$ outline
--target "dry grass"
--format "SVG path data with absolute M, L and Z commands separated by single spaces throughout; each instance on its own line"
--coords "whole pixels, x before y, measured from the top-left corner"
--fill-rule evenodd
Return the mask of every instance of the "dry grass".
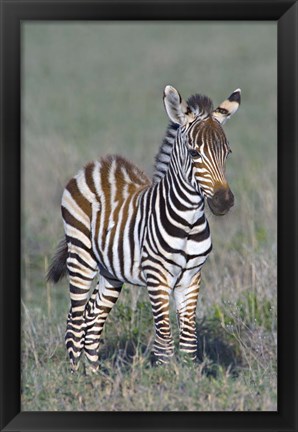
M 276 218 L 277 211 L 276 86 L 276 28 L 266 23 L 205 23 L 198 26 L 193 23 L 107 24 L 26 24 L 24 28 L 23 100 L 22 257 L 22 410 L 69 410 L 220 411 L 277 410 L 276 341 L 277 328 L 276 279 L 277 253 Z M 234 152 L 227 165 L 227 176 L 236 199 L 236 205 L 224 219 L 209 215 L 214 249 L 202 271 L 202 283 L 197 318 L 200 363 L 193 365 L 184 364 L 178 355 L 168 367 L 152 368 L 150 351 L 154 331 L 147 290 L 126 286 L 104 329 L 104 342 L 101 349 L 101 369 L 98 375 L 90 375 L 87 365 L 83 365 L 77 375 L 70 375 L 63 339 L 69 299 L 66 280 L 55 287 L 46 284 L 44 275 L 47 264 L 63 231 L 59 208 L 62 190 L 66 182 L 86 162 L 108 152 L 117 152 L 133 160 L 150 175 L 154 158 L 167 124 L 161 101 L 163 86 L 169 83 L 175 85 L 186 97 L 196 91 L 205 92 L 218 103 L 237 87 L 243 87 L 243 103 L 239 112 L 225 128 Z M 177 329 L 175 315 L 172 307 L 173 332 L 177 344 Z
M 101 351 L 101 369 L 97 375 L 92 374 L 85 362 L 81 365 L 80 372 L 71 376 L 63 344 L 64 324 L 58 314 L 45 315 L 41 307 L 29 311 L 23 303 L 24 318 L 23 327 L 23 405 L 26 410 L 93 410 L 97 411 L 116 410 L 172 411 L 197 410 L 207 411 L 264 410 L 276 410 L 276 313 L 270 302 L 260 310 L 259 303 L 255 303 L 256 311 L 252 313 L 250 304 L 244 296 L 244 301 L 236 303 L 224 302 L 215 306 L 202 319 L 198 319 L 199 351 L 200 362 L 196 365 L 184 364 L 178 356 L 166 367 L 152 367 L 150 348 L 152 344 L 153 330 L 150 305 L 144 290 L 134 289 L 137 291 L 126 289 L 117 306 L 112 312 L 105 329 Z M 177 329 L 173 325 L 175 340 L 177 341 Z M 174 325 L 176 320 L 171 316 Z

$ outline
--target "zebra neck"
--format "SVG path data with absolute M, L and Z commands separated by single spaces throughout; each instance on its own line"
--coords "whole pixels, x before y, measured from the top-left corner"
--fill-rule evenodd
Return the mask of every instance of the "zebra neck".
M 168 205 L 174 208 L 178 211 L 184 213 L 185 217 L 189 222 L 191 224 L 193 220 L 203 216 L 204 212 L 204 197 L 195 188 L 191 183 L 189 179 L 191 174 L 191 162 L 186 149 L 183 143 L 181 144 L 175 143 L 168 166 L 168 168 L 164 176 L 156 186 Z

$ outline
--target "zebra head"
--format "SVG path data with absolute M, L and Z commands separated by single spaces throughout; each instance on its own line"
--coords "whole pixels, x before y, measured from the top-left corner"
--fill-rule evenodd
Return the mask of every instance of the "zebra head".
M 215 109 L 211 101 L 207 96 L 195 95 L 189 98 L 187 102 L 182 99 L 178 91 L 171 86 L 166 86 L 164 93 L 164 104 L 168 115 L 171 121 L 179 125 L 176 140 L 183 143 L 186 150 L 186 167 L 190 167 L 190 181 L 206 199 L 212 212 L 217 215 L 225 215 L 234 204 L 234 196 L 229 186 L 225 176 L 225 162 L 231 150 L 222 126 L 239 108 L 241 91 L 237 89 Z

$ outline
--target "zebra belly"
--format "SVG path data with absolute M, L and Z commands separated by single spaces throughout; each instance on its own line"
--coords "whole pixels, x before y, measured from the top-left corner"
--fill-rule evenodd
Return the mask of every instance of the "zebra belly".
M 101 272 L 103 276 L 108 275 L 112 278 L 116 279 L 124 283 L 128 283 L 134 285 L 144 286 L 146 285 L 144 276 L 140 268 L 140 260 L 131 260 L 128 253 L 123 260 L 119 261 L 119 256 L 115 256 L 113 253 L 109 254 L 105 254 L 97 253 L 98 249 L 95 249 L 95 253 L 98 263 L 99 269 L 104 270 Z
M 99 270 L 104 277 L 109 277 L 125 283 L 142 286 L 146 285 L 145 280 L 140 267 L 140 249 L 137 244 L 134 244 L 134 249 L 132 252 L 130 245 L 123 239 L 117 242 L 115 241 L 111 241 L 111 236 L 115 236 L 114 230 L 118 230 L 115 226 L 112 230 L 99 238 L 92 238 L 92 247 L 98 263 Z

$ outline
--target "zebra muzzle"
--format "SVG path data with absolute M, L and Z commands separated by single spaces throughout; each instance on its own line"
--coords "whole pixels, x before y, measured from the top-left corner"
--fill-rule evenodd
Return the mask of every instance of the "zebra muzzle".
M 234 204 L 234 196 L 230 188 L 219 188 L 215 193 L 212 198 L 208 198 L 207 200 L 209 207 L 214 215 L 225 215 L 230 209 Z

